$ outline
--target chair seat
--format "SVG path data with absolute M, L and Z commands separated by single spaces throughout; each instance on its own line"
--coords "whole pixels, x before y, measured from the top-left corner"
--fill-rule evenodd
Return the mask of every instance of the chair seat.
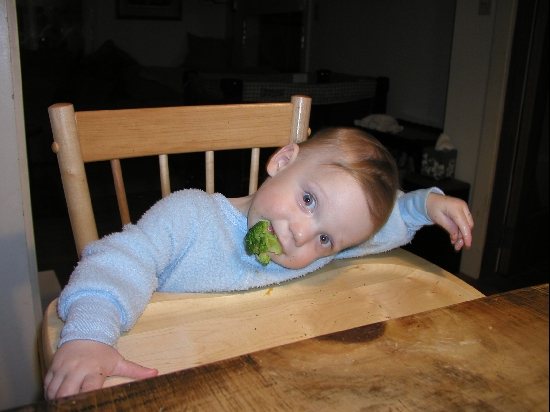
M 120 337 L 117 348 L 124 357 L 142 365 L 158 369 L 160 375 L 338 331 L 422 312 L 482 297 L 483 294 L 448 272 L 425 260 L 402 249 L 397 249 L 380 255 L 334 261 L 325 267 L 302 278 L 269 287 L 242 292 L 207 294 L 184 294 L 156 293 L 134 327 Z M 44 360 L 48 365 L 57 347 L 63 322 L 58 318 L 55 300 L 48 308 L 43 330 Z M 126 378 L 112 377 L 107 379 L 105 387 L 130 381 Z

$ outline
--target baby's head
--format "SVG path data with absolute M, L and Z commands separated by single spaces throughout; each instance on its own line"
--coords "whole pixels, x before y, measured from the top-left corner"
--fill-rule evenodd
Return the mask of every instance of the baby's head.
M 322 257 L 334 254 L 367 240 L 383 226 L 392 211 L 398 186 L 397 170 L 394 159 L 378 141 L 367 134 L 355 128 L 333 128 L 322 130 L 300 145 L 292 144 L 279 149 L 269 161 L 267 166 L 268 178 L 255 194 L 248 211 L 249 228 L 261 219 L 269 221 L 282 246 L 283 254 L 270 256 L 274 262 L 289 268 L 301 268 Z
M 310 139 L 300 144 L 300 155 L 305 157 L 310 156 L 314 157 L 326 155 L 327 165 L 335 166 L 348 173 L 358 182 L 366 197 L 375 233 L 385 224 L 392 210 L 399 185 L 398 180 L 398 171 L 394 158 L 380 142 L 370 135 L 356 128 L 327 128 L 318 132 Z

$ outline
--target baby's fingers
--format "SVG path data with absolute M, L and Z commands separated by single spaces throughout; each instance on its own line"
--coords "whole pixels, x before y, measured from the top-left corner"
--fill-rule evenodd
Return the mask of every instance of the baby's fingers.
M 67 375 L 63 373 L 55 373 L 45 388 L 45 394 L 47 399 L 51 400 L 58 398 L 72 395 L 78 393 L 84 379 L 84 374 L 75 373 Z
M 441 210 L 442 214 L 440 215 L 436 215 L 434 221 L 444 228 L 450 234 L 451 242 L 455 247 L 456 250 L 460 250 L 463 246 L 470 247 L 472 243 L 472 230 L 474 226 L 473 218 L 467 205 L 465 202 L 459 199 L 450 197 L 446 197 L 445 207 Z
M 44 382 L 44 394 L 46 399 L 51 400 L 55 399 L 57 392 L 63 381 L 62 377 L 58 375 L 54 375 L 50 370 L 46 375 Z
M 440 222 L 438 222 L 450 235 L 450 240 L 454 247 L 456 251 L 460 250 L 463 246 L 470 247 L 472 243 L 472 234 L 470 225 L 460 219 L 454 218 L 449 217 L 448 219 L 444 219 Z
M 454 246 L 454 248 L 457 252 L 458 251 L 464 246 L 464 240 L 461 238 L 460 238 L 455 241 L 451 241 L 451 242 Z
M 135 379 L 144 379 L 158 375 L 158 370 L 145 367 L 130 361 L 123 359 L 116 365 L 113 375 L 128 377 Z
M 46 375 L 44 381 L 44 394 L 46 399 L 51 400 L 55 399 L 58 395 L 59 391 L 61 387 L 67 388 L 72 386 L 65 371 L 55 371 L 49 370 Z M 79 387 L 80 383 L 79 382 L 74 384 L 74 386 Z
M 459 232 L 457 237 L 457 241 L 462 241 L 462 243 L 455 243 L 455 249 L 459 251 L 462 246 L 470 247 L 472 243 L 472 230 L 474 226 L 473 218 L 467 205 L 465 205 L 464 208 L 460 209 L 457 213 L 451 212 L 454 215 L 453 220 Z
M 464 239 L 460 229 L 457 225 L 455 221 L 451 218 L 443 214 L 435 223 L 439 225 L 449 233 L 451 242 L 454 246 L 460 239 Z
M 98 389 L 102 388 L 105 381 L 107 377 L 104 373 L 98 372 L 100 373 L 89 373 L 84 379 L 79 389 L 79 393 L 87 392 Z
M 76 373 L 69 377 L 67 375 L 56 392 L 55 397 L 59 398 L 102 388 L 106 377 L 103 373 L 93 373 L 89 372 L 85 374 Z

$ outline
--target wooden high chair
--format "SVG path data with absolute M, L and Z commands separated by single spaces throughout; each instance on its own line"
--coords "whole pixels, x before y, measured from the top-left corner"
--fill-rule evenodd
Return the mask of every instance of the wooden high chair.
M 479 292 L 446 271 L 404 250 L 396 250 L 385 254 L 357 259 L 335 261 L 318 271 L 302 278 L 265 288 L 241 292 L 213 294 L 180 294 L 154 293 L 145 311 L 131 331 L 122 334 L 116 348 L 127 358 L 145 366 L 157 368 L 162 374 L 244 354 L 328 333 L 437 308 L 483 296 Z M 123 224 L 130 222 L 119 159 L 131 157 L 159 155 L 162 195 L 170 194 L 167 156 L 175 153 L 206 152 L 206 192 L 214 193 L 214 150 L 252 148 L 249 194 L 258 188 L 259 148 L 282 146 L 307 139 L 311 98 L 295 95 L 290 103 L 281 103 L 175 107 L 103 111 L 75 112 L 71 104 L 54 104 L 49 110 L 54 139 L 53 149 L 57 154 L 72 227 L 79 256 L 87 243 L 98 238 L 84 167 L 85 162 L 110 160 Z M 55 300 L 46 311 L 43 328 L 43 357 L 45 365 L 49 364 L 56 349 L 63 322 L 57 317 Z M 106 387 L 128 380 L 112 376 L 106 383 Z
M 214 194 L 214 151 L 221 150 L 252 148 L 249 188 L 249 195 L 257 190 L 260 148 L 279 147 L 294 142 L 298 143 L 307 139 L 311 102 L 311 98 L 304 96 L 294 96 L 291 103 L 171 107 L 140 109 L 75 112 L 72 105 L 66 103 L 54 104 L 48 109 L 54 138 L 53 149 L 57 155 L 72 228 L 79 257 L 85 245 L 98 237 L 85 171 L 84 163 L 110 160 L 122 224 L 131 223 L 120 163 L 120 159 L 148 156 L 159 156 L 162 197 L 167 196 L 171 192 L 168 165 L 168 155 L 178 153 L 205 152 L 206 160 L 206 191 Z

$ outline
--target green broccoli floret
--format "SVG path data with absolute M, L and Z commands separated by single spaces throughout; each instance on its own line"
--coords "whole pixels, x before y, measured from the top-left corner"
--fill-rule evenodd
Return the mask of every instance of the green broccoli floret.
M 276 236 L 269 231 L 270 222 L 266 221 L 260 221 L 250 228 L 245 238 L 245 245 L 247 253 L 251 254 L 255 254 L 259 262 L 266 266 L 270 261 L 270 257 L 267 252 L 271 252 L 277 254 L 282 254 L 282 248 Z

